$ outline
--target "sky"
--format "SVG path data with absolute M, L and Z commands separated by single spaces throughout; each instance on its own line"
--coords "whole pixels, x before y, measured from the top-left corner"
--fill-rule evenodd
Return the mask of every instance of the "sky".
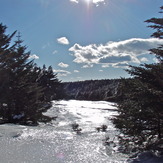
M 64 82 L 71 81 L 77 81 L 101 79 L 112 79 L 129 76 L 125 70 L 130 65 L 138 66 L 144 63 L 152 63 L 157 62 L 154 56 L 150 54 L 148 50 L 163 44 L 163 40 L 159 40 L 151 37 L 151 35 L 154 31 L 146 26 L 149 26 L 144 21 L 153 17 L 163 17 L 159 12 L 162 5 L 163 5 L 162 0 L 0 0 L 0 22 L 8 27 L 6 33 L 11 34 L 16 30 L 20 32 L 22 41 L 24 40 L 23 45 L 28 46 L 27 50 L 31 52 L 30 59 L 34 59 L 37 64 L 42 67 L 44 63 L 47 67 L 51 65 L 58 78 Z

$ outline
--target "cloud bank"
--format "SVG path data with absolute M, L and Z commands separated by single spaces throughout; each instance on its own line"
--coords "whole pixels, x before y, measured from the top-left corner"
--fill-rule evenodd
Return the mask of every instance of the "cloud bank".
M 69 50 L 75 58 L 72 62 L 83 64 L 83 68 L 92 67 L 93 67 L 93 64 L 102 64 L 102 67 L 110 67 L 108 66 L 117 67 L 125 67 L 129 64 L 135 63 L 139 63 L 139 64 L 144 61 L 147 61 L 147 58 L 144 57 L 145 54 L 150 54 L 149 49 L 157 47 L 161 44 L 163 44 L 163 40 L 154 38 L 145 39 L 139 38 L 134 38 L 126 40 L 115 42 L 109 42 L 104 45 L 102 44 L 98 45 L 94 44 L 91 44 L 86 46 L 82 46 L 76 43 L 75 45 L 70 48 L 69 49 Z

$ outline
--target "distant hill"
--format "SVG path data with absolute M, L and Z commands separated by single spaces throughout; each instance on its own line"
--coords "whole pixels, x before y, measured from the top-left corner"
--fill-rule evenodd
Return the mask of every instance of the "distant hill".
M 119 95 L 118 91 L 118 87 L 120 83 L 121 79 L 107 79 L 103 80 L 90 80 L 74 82 L 68 82 L 62 83 L 63 85 L 64 90 L 66 93 L 66 98 L 69 99 L 86 100 L 90 100 L 94 101 L 98 100 L 111 101 L 113 102 L 118 100 Z

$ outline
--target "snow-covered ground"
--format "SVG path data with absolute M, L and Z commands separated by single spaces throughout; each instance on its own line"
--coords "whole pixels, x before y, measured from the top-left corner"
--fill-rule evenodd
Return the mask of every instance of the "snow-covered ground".
M 110 146 L 110 147 L 105 145 L 105 139 L 109 136 L 111 141 L 117 133 L 111 122 L 109 118 L 116 114 L 116 108 L 112 103 L 101 101 L 96 102 L 90 101 L 83 101 L 71 100 L 67 101 L 61 100 L 63 101 L 54 101 L 53 106 L 46 114 L 59 117 L 51 123 L 47 124 L 41 124 L 37 127 L 14 125 L 10 124 L 0 125 L 0 163 L 125 163 L 128 157 L 117 152 L 116 151 L 116 147 Z M 108 126 L 107 133 L 103 132 L 97 132 L 96 128 L 104 124 Z M 78 135 L 72 128 L 72 124 L 77 123 L 82 130 Z

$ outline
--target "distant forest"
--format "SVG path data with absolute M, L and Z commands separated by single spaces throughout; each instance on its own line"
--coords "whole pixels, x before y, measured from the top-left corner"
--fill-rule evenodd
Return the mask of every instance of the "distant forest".
M 120 98 L 121 94 L 119 89 L 118 89 L 121 82 L 121 79 L 107 79 L 103 80 L 88 80 L 84 81 L 70 82 L 62 83 L 63 87 L 63 89 L 66 95 L 66 99 L 86 100 L 94 100 L 92 101 L 101 100 L 113 102 L 120 100 Z

